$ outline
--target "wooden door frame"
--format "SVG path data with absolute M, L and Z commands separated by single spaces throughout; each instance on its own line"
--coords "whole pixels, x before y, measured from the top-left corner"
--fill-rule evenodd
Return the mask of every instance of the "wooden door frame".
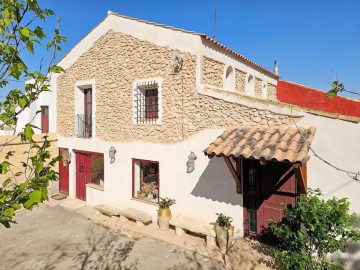
M 59 161 L 59 192 L 64 194 L 68 196 L 69 194 L 69 165 L 70 161 L 68 160 L 66 165 L 65 166 L 67 166 L 67 183 L 66 187 L 67 186 L 66 190 L 61 190 L 61 183 L 63 183 L 62 170 L 61 171 L 60 166 L 64 166 L 65 165 L 62 165 L 64 161 Z M 61 151 L 64 150 L 68 152 L 66 153 L 69 153 L 69 149 L 67 148 L 62 148 L 60 147 L 58 148 L 59 156 L 61 155 Z M 62 191 L 64 192 L 61 192 Z

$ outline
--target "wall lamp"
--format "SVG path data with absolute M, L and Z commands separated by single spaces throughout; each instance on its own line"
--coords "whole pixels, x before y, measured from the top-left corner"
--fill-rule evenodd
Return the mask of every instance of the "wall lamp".
M 117 151 L 116 150 L 112 145 L 109 150 L 109 156 L 111 165 L 112 164 L 115 162 L 115 155 Z
M 197 158 L 197 156 L 193 153 L 195 152 L 191 152 L 189 156 L 188 155 L 188 160 L 186 166 L 187 164 L 187 173 L 192 173 L 194 171 L 195 167 L 195 161 Z

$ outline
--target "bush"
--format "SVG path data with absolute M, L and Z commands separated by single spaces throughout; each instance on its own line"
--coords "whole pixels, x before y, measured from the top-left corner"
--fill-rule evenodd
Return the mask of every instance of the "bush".
M 326 201 L 320 198 L 322 194 L 319 189 L 316 190 L 309 190 L 307 195 L 302 196 L 300 201 L 296 207 L 288 206 L 284 208 L 284 216 L 277 224 L 272 221 L 269 222 L 271 228 L 280 241 L 279 248 L 274 251 L 274 255 L 283 269 L 343 269 L 344 263 L 336 265 L 334 261 L 327 259 L 326 256 L 337 251 L 346 249 L 346 241 L 350 239 L 358 242 L 360 238 L 360 231 L 351 227 L 356 224 L 357 218 L 357 214 L 349 214 L 349 203 L 347 198 L 338 199 L 334 197 Z

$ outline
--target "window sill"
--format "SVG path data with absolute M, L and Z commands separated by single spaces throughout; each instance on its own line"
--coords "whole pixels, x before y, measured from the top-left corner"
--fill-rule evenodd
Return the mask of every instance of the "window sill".
M 90 183 L 88 183 L 84 186 L 95 189 L 102 191 L 104 191 L 104 187 L 96 184 Z
M 156 206 L 158 206 L 158 203 L 157 202 L 153 202 L 145 200 L 138 199 L 136 198 L 132 198 L 132 200 L 139 202 L 140 202 Z

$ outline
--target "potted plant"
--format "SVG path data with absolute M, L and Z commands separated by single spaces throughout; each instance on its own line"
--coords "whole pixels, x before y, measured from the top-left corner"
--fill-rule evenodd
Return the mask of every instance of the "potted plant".
M 157 218 L 160 229 L 164 231 L 169 229 L 169 222 L 171 218 L 171 213 L 170 206 L 174 205 L 176 202 L 175 200 L 167 197 L 165 198 L 160 198 L 158 205 L 159 209 L 158 208 L 158 213 Z
M 218 214 L 218 217 L 215 224 L 215 228 L 217 241 L 218 244 L 222 254 L 226 253 L 230 247 L 232 243 L 234 234 L 234 227 L 231 223 L 233 219 L 232 218 L 221 213 L 220 214 L 216 213 L 217 216 Z

